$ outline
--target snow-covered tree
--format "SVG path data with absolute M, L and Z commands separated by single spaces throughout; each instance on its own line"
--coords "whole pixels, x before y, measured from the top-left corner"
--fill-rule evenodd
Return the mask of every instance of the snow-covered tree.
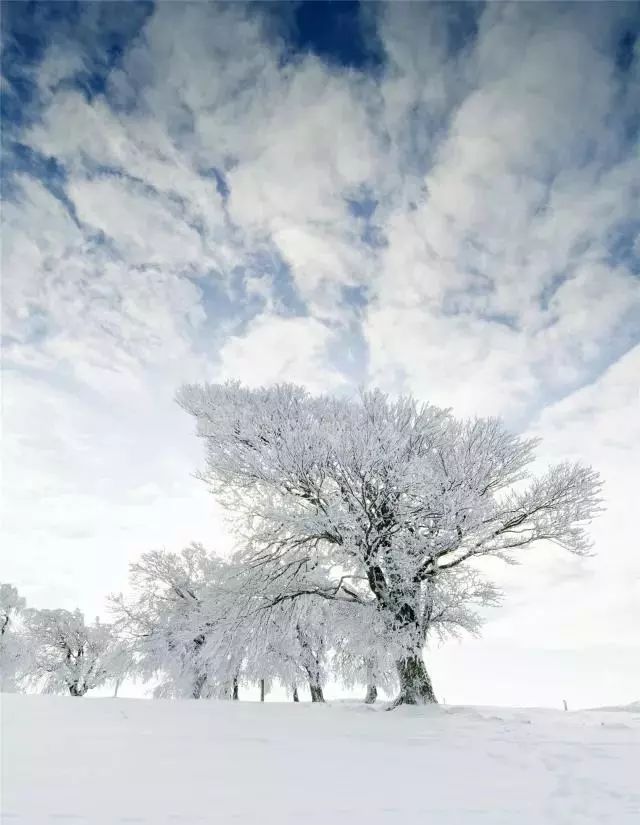
M 364 700 L 368 703 L 375 703 L 380 688 L 391 694 L 397 687 L 397 674 L 395 664 L 398 652 L 393 649 L 388 640 L 383 616 L 374 601 L 364 604 L 327 600 L 328 604 L 336 606 L 337 620 L 333 637 L 331 667 L 334 677 L 346 686 L 353 688 L 360 685 L 366 685 Z
M 82 613 L 78 609 L 72 612 L 60 609 L 52 610 L 39 610 L 31 609 L 24 612 L 24 634 L 30 653 L 27 680 L 47 693 L 68 693 L 75 697 L 84 696 L 88 690 L 101 686 L 110 678 L 109 661 L 114 645 L 113 628 L 96 620 L 93 624 L 86 624 Z
M 537 441 L 509 433 L 497 419 L 458 420 L 447 411 L 406 397 L 394 402 L 378 390 L 354 399 L 310 396 L 303 388 L 286 385 L 251 390 L 230 382 L 224 385 L 184 386 L 177 401 L 195 418 L 206 449 L 206 465 L 202 475 L 223 504 L 238 516 L 238 530 L 245 540 L 244 563 L 261 568 L 266 592 L 279 591 L 273 602 L 309 596 L 378 606 L 388 647 L 395 652 L 400 691 L 398 704 L 436 701 L 422 655 L 437 593 L 454 569 L 488 555 L 513 562 L 526 547 L 549 541 L 577 555 L 589 550 L 586 527 L 599 507 L 599 478 L 590 468 L 575 464 L 557 464 L 538 477 L 530 471 Z
M 324 702 L 323 689 L 335 625 L 331 621 L 329 606 L 325 601 L 312 596 L 302 597 L 292 602 L 281 602 L 271 607 L 264 593 L 258 593 L 258 609 L 248 613 L 245 620 L 250 630 L 248 634 L 250 642 L 246 644 L 243 671 L 248 682 L 264 673 L 272 680 L 278 680 L 290 689 L 297 689 L 307 684 L 313 702 Z
M 343 602 L 328 602 L 338 606 L 336 625 L 337 631 L 334 635 L 332 664 L 334 675 L 347 685 L 363 684 L 367 686 L 365 700 L 368 704 L 376 701 L 378 687 L 389 693 L 397 689 L 398 681 L 396 661 L 403 651 L 402 637 L 394 641 L 385 630 L 385 619 L 376 600 L 365 605 Z M 443 640 L 466 633 L 477 635 L 482 625 L 484 608 L 498 604 L 500 595 L 494 586 L 472 568 L 458 567 L 436 579 L 431 589 L 429 602 L 426 606 L 422 618 L 426 641 Z
M 13 585 L 6 583 L 0 583 L 0 692 L 15 692 L 20 688 L 21 674 L 26 666 L 26 660 L 27 652 L 19 624 L 21 615 L 25 608 L 25 600 L 19 595 L 18 591 Z
M 211 591 L 220 579 L 224 566 L 223 561 L 209 554 L 201 545 L 194 544 L 179 553 L 153 551 L 143 554 L 139 561 L 130 566 L 131 597 L 118 595 L 111 598 L 111 605 L 119 630 L 129 646 L 136 663 L 136 671 L 144 678 L 159 678 L 160 682 L 155 691 L 155 696 L 201 698 L 218 689 L 219 685 L 202 657 L 203 646 L 206 640 L 207 622 L 213 620 Z M 202 607 L 206 591 L 208 614 Z
M 302 685 L 308 685 L 313 701 L 323 701 L 323 685 L 336 625 L 335 618 L 329 613 L 335 613 L 338 606 L 313 596 L 278 601 L 275 597 L 278 593 L 262 575 L 263 570 L 244 563 L 243 554 L 238 554 L 225 568 L 225 575 L 202 591 L 201 618 L 206 630 L 206 641 L 201 654 L 208 671 L 215 674 L 218 682 L 225 687 L 237 683 L 258 684 L 268 689 L 274 681 L 279 681 L 296 695 Z
M 118 629 L 114 627 L 113 632 L 113 643 L 108 658 L 108 663 L 107 667 L 109 675 L 108 682 L 113 685 L 113 694 L 114 698 L 118 696 L 118 692 L 122 683 L 128 678 L 137 676 L 138 669 L 134 652 L 130 643 L 129 639 L 122 637 Z

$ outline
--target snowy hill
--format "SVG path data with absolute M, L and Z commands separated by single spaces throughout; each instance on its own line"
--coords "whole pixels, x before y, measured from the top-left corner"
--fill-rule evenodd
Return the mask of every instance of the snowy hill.
M 601 711 L 611 711 L 620 712 L 618 711 L 640 714 L 640 700 L 636 700 L 626 705 L 602 706 L 604 707 L 595 708 L 592 710 Z
M 201 823 L 275 825 L 379 825 L 383 823 L 432 823 L 438 825 L 562 825 L 600 822 L 636 825 L 640 808 L 640 713 L 572 712 L 446 707 L 402 708 L 387 714 L 381 708 L 339 703 L 334 705 L 128 700 L 5 695 L 2 699 L 2 822 L 8 825 L 99 825 L 125 822 L 152 825 Z

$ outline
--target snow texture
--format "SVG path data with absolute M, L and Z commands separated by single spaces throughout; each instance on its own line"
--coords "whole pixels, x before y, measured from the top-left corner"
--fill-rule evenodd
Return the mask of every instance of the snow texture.
M 387 714 L 379 707 L 341 703 L 330 705 L 107 699 L 77 699 L 69 697 L 3 695 L 2 700 L 2 822 L 6 825 L 98 825 L 105 823 L 221 823 L 300 825 L 407 823 L 433 823 L 439 825 L 575 825 L 586 823 L 637 824 L 640 807 L 640 713 L 632 712 L 522 710 L 436 706 L 403 707 Z

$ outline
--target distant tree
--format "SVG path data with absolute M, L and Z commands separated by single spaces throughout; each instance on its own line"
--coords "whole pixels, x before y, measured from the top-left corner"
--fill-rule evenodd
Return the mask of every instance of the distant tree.
M 377 700 L 379 687 L 389 693 L 397 689 L 397 675 L 395 663 L 398 652 L 389 643 L 383 618 L 374 601 L 364 605 L 346 602 L 328 601 L 327 603 L 335 606 L 339 618 L 333 640 L 331 665 L 334 676 L 346 686 L 352 688 L 361 685 L 365 686 L 364 702 L 372 704 Z
M 298 684 L 302 674 L 292 651 L 290 622 L 284 608 L 264 611 L 264 598 L 256 578 L 251 572 L 230 564 L 225 569 L 225 575 L 204 589 L 202 595 L 202 623 L 206 627 L 205 642 L 201 651 L 203 666 L 208 672 L 215 675 L 215 683 L 219 686 L 216 694 L 226 698 L 238 698 L 239 683 L 258 684 L 262 699 L 275 680 L 279 679 L 285 684 Z
M 131 676 L 135 678 L 137 674 L 137 666 L 136 659 L 129 641 L 122 638 L 114 626 L 114 635 L 113 644 L 108 659 L 109 682 L 113 684 L 114 693 L 113 694 L 114 698 L 118 696 L 118 692 L 123 681 Z
M 193 544 L 179 553 L 156 551 L 144 553 L 138 561 L 130 566 L 131 597 L 126 598 L 121 594 L 111 597 L 110 603 L 118 629 L 127 644 L 135 663 L 134 670 L 144 678 L 159 678 L 160 682 L 154 695 L 163 696 L 201 698 L 221 689 L 201 654 L 207 638 L 208 623 L 214 619 L 202 608 L 206 593 L 209 610 L 212 603 L 210 592 L 222 575 L 224 562 L 208 553 L 201 545 Z
M 24 613 L 24 634 L 30 653 L 27 680 L 47 693 L 68 693 L 75 697 L 84 696 L 87 691 L 102 685 L 110 678 L 109 661 L 114 643 L 113 627 L 98 621 L 89 625 L 85 624 L 83 614 L 78 610 L 71 612 L 64 610 L 31 610 Z
M 272 629 L 269 648 L 273 653 L 272 661 L 275 675 L 283 684 L 299 686 L 306 681 L 312 702 L 324 702 L 323 688 L 329 666 L 329 656 L 333 641 L 337 623 L 328 603 L 311 595 L 288 603 L 280 603 L 275 609 L 266 611 Z
M 27 650 L 25 646 L 24 637 L 20 631 L 20 619 L 26 605 L 25 600 L 19 595 L 18 591 L 13 585 L 6 583 L 0 583 L 0 692 L 16 692 L 20 689 L 22 672 L 26 666 Z
M 242 554 L 238 554 L 225 569 L 225 576 L 202 592 L 202 617 L 207 630 L 202 656 L 208 670 L 223 684 L 241 681 L 260 686 L 261 696 L 276 680 L 295 692 L 307 683 L 313 701 L 323 701 L 323 684 L 338 619 L 334 605 L 313 596 L 291 600 L 278 600 L 274 598 L 277 591 L 269 590 L 270 581 L 262 579 L 262 568 L 246 564 Z
M 422 656 L 436 592 L 455 568 L 489 555 L 513 562 L 524 548 L 546 541 L 579 555 L 589 551 L 586 527 L 598 510 L 600 481 L 590 467 L 560 463 L 536 478 L 529 471 L 537 441 L 511 434 L 495 419 L 458 420 L 445 410 L 406 398 L 391 402 L 382 392 L 363 393 L 358 399 L 313 397 L 300 387 L 285 385 L 251 390 L 232 382 L 224 385 L 184 386 L 177 400 L 197 421 L 198 433 L 205 443 L 206 465 L 201 477 L 238 520 L 237 530 L 245 538 L 244 561 L 254 568 L 261 567 L 266 593 L 278 592 L 273 603 L 313 595 L 323 599 L 377 605 L 388 650 L 393 650 L 400 691 L 396 703 L 435 702 L 435 694 Z

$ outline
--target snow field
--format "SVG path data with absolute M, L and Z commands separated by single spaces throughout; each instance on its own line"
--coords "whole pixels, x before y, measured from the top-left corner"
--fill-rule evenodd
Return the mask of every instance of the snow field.
M 583 823 L 637 824 L 640 820 L 640 712 L 577 712 L 454 707 L 400 708 L 392 712 L 360 704 L 336 703 L 332 705 L 112 699 L 6 695 L 2 696 L 2 822 L 6 825 L 98 825 L 105 823 L 181 824 L 200 823 L 275 825 L 379 825 L 383 823 L 432 823 L 436 825 L 579 825 Z

